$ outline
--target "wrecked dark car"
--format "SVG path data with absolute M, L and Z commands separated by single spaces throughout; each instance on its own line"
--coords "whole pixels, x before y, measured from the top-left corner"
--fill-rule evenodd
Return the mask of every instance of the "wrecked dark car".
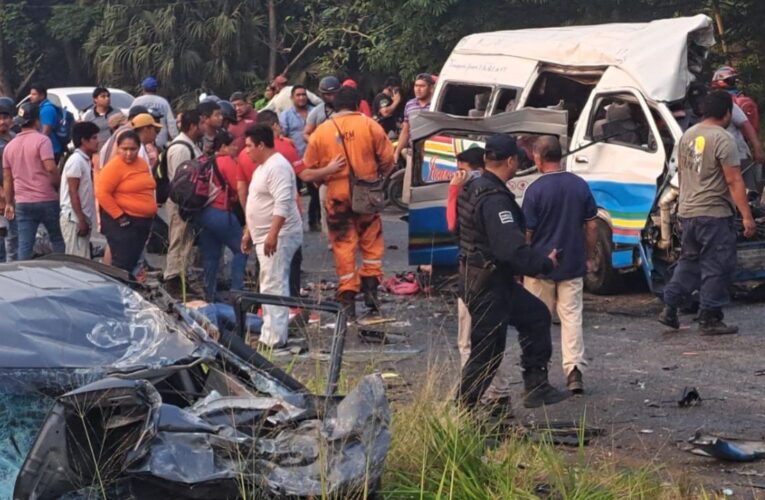
M 390 441 L 389 426 L 390 414 L 381 378 L 369 375 L 347 396 L 311 394 L 304 386 L 250 349 L 236 336 L 213 330 L 159 289 L 131 283 L 118 270 L 75 258 L 53 257 L 41 260 L 0 265 L 0 355 L 2 414 L 0 464 L 0 497 L 17 499 L 90 498 L 249 498 L 316 497 L 351 498 L 369 495 L 378 487 Z

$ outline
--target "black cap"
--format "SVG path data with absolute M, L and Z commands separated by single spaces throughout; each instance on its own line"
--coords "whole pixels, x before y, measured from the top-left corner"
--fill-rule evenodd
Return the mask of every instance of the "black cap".
M 15 110 L 14 102 L 11 98 L 7 97 L 0 97 L 0 114 L 4 114 L 12 116 L 14 115 L 14 108 Z
M 232 93 L 229 99 L 229 102 L 233 102 L 239 100 L 243 101 L 247 101 L 247 98 L 245 93 L 241 91 L 237 91 L 233 93 Z
M 513 156 L 518 154 L 518 149 L 516 141 L 512 136 L 505 134 L 499 134 L 489 137 L 485 144 L 485 154 L 487 159 L 494 160 L 505 160 Z
M 134 105 L 129 109 L 128 114 L 128 120 L 133 120 L 131 119 L 140 114 L 150 113 L 148 108 L 146 106 L 138 105 Z
M 338 78 L 334 76 L 327 76 L 322 78 L 319 84 L 319 92 L 324 93 L 330 94 L 337 93 L 341 88 L 341 84 Z
M 27 101 L 19 106 L 14 122 L 15 124 L 23 127 L 33 123 L 38 119 L 39 115 L 39 109 L 38 105 Z

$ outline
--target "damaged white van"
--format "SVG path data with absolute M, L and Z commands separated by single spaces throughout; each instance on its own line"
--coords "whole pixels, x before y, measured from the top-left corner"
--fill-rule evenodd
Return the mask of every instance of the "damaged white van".
M 641 23 L 533 29 L 476 34 L 465 37 L 457 45 L 441 70 L 431 109 L 471 121 L 526 108 L 543 108 L 566 111 L 568 150 L 564 167 L 586 179 L 599 206 L 600 224 L 598 247 L 599 270 L 586 277 L 586 288 L 595 293 L 609 293 L 616 288 L 621 274 L 642 268 L 650 286 L 664 278 L 666 270 L 680 256 L 676 220 L 676 187 L 671 183 L 676 167 L 676 146 L 682 134 L 688 88 L 698 77 L 714 37 L 712 22 L 706 15 Z M 476 142 L 454 130 L 431 137 L 417 137 L 409 210 L 409 264 L 456 265 L 457 245 L 444 222 L 448 180 L 456 169 L 455 155 Z M 738 280 L 765 279 L 765 231 L 753 240 L 740 240 Z M 530 165 L 508 184 L 521 203 L 525 189 L 541 175 Z

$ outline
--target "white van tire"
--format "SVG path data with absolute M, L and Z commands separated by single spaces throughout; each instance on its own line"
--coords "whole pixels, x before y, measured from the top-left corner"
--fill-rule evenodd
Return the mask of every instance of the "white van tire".
M 587 291 L 594 294 L 603 295 L 611 294 L 618 290 L 621 284 L 621 275 L 612 267 L 612 252 L 613 246 L 612 233 L 608 224 L 602 220 L 598 220 L 597 227 L 597 236 L 595 258 L 597 268 L 595 272 L 587 273 L 584 279 L 584 286 Z

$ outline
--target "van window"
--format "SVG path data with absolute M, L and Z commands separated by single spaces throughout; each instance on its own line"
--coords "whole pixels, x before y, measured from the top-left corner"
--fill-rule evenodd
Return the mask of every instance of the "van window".
M 568 131 L 569 135 L 573 134 L 576 123 L 589 98 L 590 94 L 601 78 L 602 73 L 572 74 L 565 74 L 549 71 L 542 71 L 537 78 L 526 100 L 525 107 L 560 109 L 568 111 Z
M 470 117 L 481 117 L 485 116 L 491 94 L 491 87 L 465 84 L 451 83 L 447 83 L 441 97 L 437 110 L 452 115 Z
M 492 114 L 494 115 L 515 110 L 517 106 L 518 89 L 500 88 Z
M 631 94 L 612 94 L 597 98 L 594 113 L 588 127 L 587 138 L 591 140 L 598 140 L 608 137 L 605 142 L 631 147 L 655 151 L 658 147 L 650 128 L 649 121 L 639 104 Z

